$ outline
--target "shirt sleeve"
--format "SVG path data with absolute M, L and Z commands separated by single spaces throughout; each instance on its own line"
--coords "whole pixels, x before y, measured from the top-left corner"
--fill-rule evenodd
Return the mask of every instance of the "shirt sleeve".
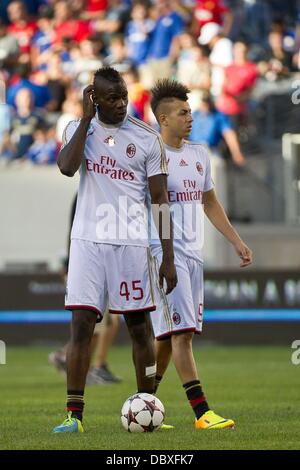
M 204 191 L 205 192 L 212 190 L 214 187 L 214 183 L 211 176 L 211 167 L 210 156 L 208 152 L 206 151 L 205 150 L 206 162 L 206 170 L 205 174 Z
M 219 123 L 220 129 L 221 134 L 228 130 L 232 130 L 233 128 L 233 127 L 231 123 L 230 118 L 226 115 L 222 113 L 219 113 L 218 116 Z
M 167 165 L 165 150 L 163 142 L 160 136 L 157 135 L 155 138 L 154 143 L 152 147 L 147 156 L 146 163 L 146 170 L 148 178 L 155 175 L 162 174 L 168 174 L 168 170 Z
M 73 120 L 68 123 L 63 133 L 62 138 L 62 142 L 61 149 L 62 149 L 68 144 L 75 132 L 79 124 L 79 121 L 77 121 Z

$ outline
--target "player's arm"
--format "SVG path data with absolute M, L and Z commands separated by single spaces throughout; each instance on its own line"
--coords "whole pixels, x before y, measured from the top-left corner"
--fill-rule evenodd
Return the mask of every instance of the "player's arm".
M 163 254 L 162 263 L 160 267 L 159 274 L 160 287 L 163 288 L 163 279 L 165 279 L 167 284 L 166 294 L 169 294 L 175 287 L 177 283 L 177 275 L 174 263 L 173 238 L 173 233 L 172 220 L 168 201 L 167 186 L 167 175 L 163 174 L 159 174 L 148 178 L 149 189 L 151 197 L 151 204 L 158 209 L 159 220 L 157 221 L 156 213 L 153 212 L 154 219 L 156 223 L 157 230 L 160 238 Z
M 72 178 L 80 167 L 83 159 L 85 145 L 87 133 L 91 120 L 95 114 L 95 106 L 92 100 L 93 86 L 89 85 L 83 92 L 83 116 L 77 129 L 67 145 L 63 147 L 58 156 L 57 164 L 62 174 L 63 174 Z
M 204 192 L 203 197 L 204 210 L 206 215 L 214 226 L 218 229 L 219 232 L 223 234 L 226 239 L 232 244 L 237 254 L 241 259 L 240 267 L 246 267 L 252 263 L 252 252 L 239 236 L 239 235 L 228 219 L 224 209 L 219 201 L 217 197 L 214 189 Z
M 242 153 L 240 145 L 237 136 L 236 132 L 232 129 L 227 128 L 229 129 L 224 130 L 223 133 L 223 137 L 225 141 L 229 148 L 232 159 L 236 165 L 240 166 L 244 166 L 246 164 L 246 160 L 243 154 Z

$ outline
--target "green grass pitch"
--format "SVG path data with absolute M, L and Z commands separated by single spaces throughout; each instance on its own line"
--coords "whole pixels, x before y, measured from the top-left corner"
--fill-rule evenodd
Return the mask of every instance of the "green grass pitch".
M 151 450 L 256 449 L 300 449 L 300 367 L 291 364 L 291 348 L 287 347 L 218 347 L 194 348 L 204 390 L 211 408 L 223 416 L 233 418 L 236 422 L 235 430 L 211 431 L 196 431 L 193 427 L 193 415 L 173 366 L 168 371 L 161 385 L 158 395 L 166 407 L 167 415 L 166 422 L 176 426 L 175 430 L 141 434 L 129 434 L 122 428 L 119 416 L 121 407 L 126 398 L 135 392 L 135 380 L 129 347 L 115 347 L 110 354 L 110 363 L 113 371 L 124 379 L 121 385 L 91 386 L 86 388 L 85 434 L 52 435 L 50 430 L 65 418 L 65 380 L 46 361 L 50 349 L 37 347 L 17 348 L 8 348 L 6 365 L 0 366 L 1 405 L 0 410 L 0 449 L 60 449 Z

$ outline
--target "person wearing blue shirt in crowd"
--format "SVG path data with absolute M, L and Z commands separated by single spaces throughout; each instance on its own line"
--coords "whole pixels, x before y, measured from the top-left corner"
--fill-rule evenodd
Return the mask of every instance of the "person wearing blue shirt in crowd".
M 39 13 L 37 21 L 38 30 L 33 37 L 32 42 L 32 51 L 34 51 L 35 55 L 40 55 L 42 54 L 51 48 L 53 40 L 53 32 L 52 19 L 53 15 L 50 9 L 44 9 Z
M 182 18 L 176 11 L 172 10 L 172 0 L 156 0 L 157 6 L 160 15 L 155 26 L 150 47 L 149 56 L 150 58 L 159 59 L 163 59 L 169 56 L 173 40 L 177 36 L 183 32 L 184 26 Z
M 208 92 L 203 92 L 199 105 L 199 109 L 193 113 L 193 125 L 189 140 L 205 144 L 211 149 L 213 153 L 219 154 L 219 147 L 223 139 L 226 143 L 229 149 L 233 162 L 239 166 L 243 166 L 245 163 L 245 158 L 242 154 L 236 133 L 233 128 L 229 118 L 224 114 L 217 111 L 214 106 L 211 98 Z
M 33 100 L 33 105 L 38 108 L 44 108 L 50 102 L 51 98 L 50 90 L 47 86 L 37 85 L 29 79 L 29 71 L 28 67 L 24 64 L 19 66 L 19 73 L 20 79 L 17 84 L 14 85 L 9 88 L 7 94 L 7 103 L 11 106 L 16 107 L 15 99 L 17 94 L 19 90 L 24 88 L 28 89 L 32 92 Z
M 141 80 L 145 87 L 149 89 L 153 86 L 156 80 L 170 77 L 172 73 L 172 62 L 175 57 L 174 53 L 178 36 L 184 31 L 184 23 L 182 18 L 173 8 L 173 0 L 156 0 L 154 12 L 157 16 L 154 29 L 151 37 L 147 59 L 147 64 L 140 69 L 141 75 Z
M 12 117 L 10 133 L 11 137 L 11 143 L 10 147 L 13 149 L 12 158 L 15 159 L 19 159 L 25 157 L 28 150 L 34 141 L 34 134 L 37 128 L 43 124 L 43 119 L 34 108 L 33 103 L 33 97 L 31 91 L 25 88 L 19 90 L 16 95 L 16 105 L 17 109 L 15 115 Z
M 30 147 L 25 155 L 25 157 L 35 164 L 55 164 L 58 152 L 58 145 L 55 139 L 55 128 L 53 136 L 53 129 L 48 129 L 43 125 L 39 125 L 36 129 L 34 133 L 34 141 Z
M 156 24 L 148 16 L 148 9 L 144 3 L 136 3 L 133 7 L 131 15 L 132 20 L 128 23 L 125 34 L 127 48 L 129 57 L 133 62 L 136 67 L 138 67 L 146 61 L 149 50 L 151 35 Z

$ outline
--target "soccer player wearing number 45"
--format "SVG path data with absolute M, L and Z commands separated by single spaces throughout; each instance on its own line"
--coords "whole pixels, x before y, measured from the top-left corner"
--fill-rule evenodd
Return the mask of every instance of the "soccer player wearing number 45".
M 123 314 L 133 343 L 133 356 L 136 373 L 138 392 L 154 393 L 156 367 L 154 344 L 151 329 L 150 311 L 155 310 L 150 271 L 148 233 L 145 214 L 145 201 L 149 186 L 152 204 L 167 204 L 167 168 L 164 147 L 159 134 L 142 122 L 127 115 L 128 95 L 125 82 L 116 70 L 108 67 L 99 70 L 95 73 L 93 85 L 88 86 L 83 93 L 83 118 L 78 121 L 71 121 L 65 132 L 63 146 L 58 158 L 58 165 L 63 175 L 72 176 L 80 169 L 80 182 L 75 216 L 72 229 L 65 308 L 73 311 L 70 340 L 67 353 L 67 404 L 68 418 L 53 432 L 83 432 L 82 421 L 84 402 L 84 391 L 90 358 L 90 347 L 97 316 L 102 316 L 107 303 L 111 314 Z M 161 282 L 165 279 L 168 293 L 176 286 L 177 278 L 174 263 L 173 242 L 171 238 L 162 241 L 163 257 L 160 268 Z
M 213 429 L 230 428 L 234 426 L 233 420 L 222 418 L 210 409 L 199 380 L 192 348 L 193 334 L 202 332 L 203 290 L 203 257 L 202 250 L 204 213 L 212 223 L 233 246 L 241 262 L 241 268 L 250 265 L 252 261 L 252 253 L 230 223 L 216 195 L 211 177 L 210 162 L 208 152 L 202 145 L 186 142 L 192 127 L 192 118 L 187 95 L 189 91 L 186 87 L 168 79 L 159 81 L 153 89 L 151 107 L 160 127 L 161 135 L 165 145 L 168 164 L 168 196 L 173 218 L 175 264 L 179 283 L 167 297 L 162 293 L 162 301 L 157 305 L 158 313 L 151 315 L 157 349 L 157 365 L 156 388 L 158 387 L 172 357 L 178 374 L 194 412 L 196 429 Z M 154 272 L 158 280 L 158 267 L 162 257 L 162 249 L 154 228 L 151 243 Z

